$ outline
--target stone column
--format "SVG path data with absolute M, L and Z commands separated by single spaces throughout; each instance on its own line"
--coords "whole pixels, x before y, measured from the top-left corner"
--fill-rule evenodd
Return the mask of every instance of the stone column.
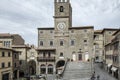
M 47 77 L 48 72 L 48 68 L 47 61 L 46 62 L 46 80 L 48 80 Z
M 120 80 L 120 66 L 119 64 L 118 73 L 118 80 Z
M 17 70 L 17 80 L 19 80 L 19 70 Z

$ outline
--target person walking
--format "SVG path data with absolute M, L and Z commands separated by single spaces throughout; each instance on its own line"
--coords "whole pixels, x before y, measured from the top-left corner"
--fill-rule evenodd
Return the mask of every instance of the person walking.
M 97 80 L 100 80 L 100 76 L 98 74 L 97 76 Z
M 91 80 L 95 80 L 95 72 L 94 72 L 91 77 Z

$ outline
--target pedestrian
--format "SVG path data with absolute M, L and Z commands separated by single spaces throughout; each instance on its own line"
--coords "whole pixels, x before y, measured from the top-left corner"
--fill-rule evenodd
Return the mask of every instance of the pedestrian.
M 100 80 L 100 76 L 98 74 L 97 76 L 97 80 Z
M 91 77 L 91 80 L 95 80 L 95 72 L 94 72 Z

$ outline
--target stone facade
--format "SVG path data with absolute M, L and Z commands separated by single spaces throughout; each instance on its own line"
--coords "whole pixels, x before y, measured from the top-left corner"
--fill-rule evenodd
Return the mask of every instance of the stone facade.
M 72 9 L 70 4 L 69 1 L 65 2 L 56 2 L 56 0 L 55 1 L 55 17 L 54 15 L 55 24 L 54 28 L 38 28 L 38 48 L 43 49 L 55 49 L 56 51 L 56 58 L 59 59 L 61 53 L 63 53 L 63 57 L 66 58 L 67 58 L 75 60 L 79 60 L 78 54 L 79 50 L 81 50 L 83 57 L 82 55 L 82 60 L 84 61 L 88 61 L 86 60 L 91 59 L 91 54 L 93 53 L 92 49 L 94 48 L 90 46 L 93 46 L 93 37 L 94 31 L 93 26 L 89 26 L 73 27 L 70 25 L 72 23 L 71 20 L 72 15 L 71 14 Z M 60 10 L 61 7 L 64 7 L 63 12 L 61 11 Z M 73 54 L 74 53 L 76 57 L 74 57 L 76 59 L 73 59 Z M 85 57 L 86 55 L 87 57 L 87 58 Z
M 13 50 L 13 51 L 12 55 L 13 53 L 12 59 L 13 65 L 12 63 L 13 67 L 12 65 L 13 69 L 13 79 L 18 79 L 19 77 L 19 55 L 21 52 Z
M 111 43 L 112 38 L 113 39 L 112 35 L 119 29 L 107 28 L 102 29 L 104 30 L 94 30 L 94 26 L 86 26 L 72 27 L 72 8 L 69 0 L 54 0 L 54 8 L 55 6 L 54 13 L 54 28 L 38 28 L 38 47 L 37 52 L 38 50 L 38 56 L 37 60 L 39 64 L 39 67 L 43 67 L 44 68 L 44 72 L 45 74 L 47 69 L 46 69 L 49 64 L 54 65 L 55 63 L 57 67 L 57 63 L 61 60 L 65 60 L 67 59 L 73 61 L 92 61 L 93 58 L 96 62 L 101 62 L 105 65 L 104 66 L 106 70 L 109 64 L 109 66 L 113 63 L 112 58 L 113 49 L 110 49 L 113 47 Z M 39 71 L 41 72 L 41 68 Z M 55 68 L 57 68 L 56 66 Z
M 20 73 L 20 77 L 24 77 L 23 76 L 28 74 L 28 69 L 27 58 L 27 54 L 28 54 L 30 49 L 32 49 L 28 46 L 26 45 L 16 45 L 12 46 L 13 49 L 22 53 L 19 54 L 19 62 L 20 66 L 19 67 Z
M 12 73 L 12 78 L 15 78 L 13 79 L 18 78 L 19 78 L 19 72 L 20 68 L 19 63 L 19 54 L 23 53 L 21 52 L 23 51 L 15 50 L 13 47 L 13 46 L 24 45 L 24 39 L 18 34 L 14 34 L 4 33 L 0 33 L 0 47 L 3 48 L 8 48 L 9 50 L 9 47 L 12 51 L 12 57 L 11 55 L 12 59 L 12 64 L 11 62 L 12 66 L 12 71 L 9 73 Z M 7 51 L 7 49 L 4 50 Z
M 113 48 L 113 55 L 112 53 L 113 60 L 112 58 L 113 61 L 111 71 L 112 69 L 112 75 L 117 78 L 119 79 L 117 80 L 120 80 L 120 53 L 119 49 L 120 43 L 120 30 L 117 31 L 117 32 L 113 34 L 113 37 L 115 38 L 113 38 L 111 43 L 113 47 L 112 50 Z
M 38 54 L 36 49 L 38 49 L 33 45 L 30 46 L 31 50 L 30 48 L 27 54 L 27 58 L 28 68 L 28 72 L 30 75 L 34 75 L 37 74 L 37 76 L 40 71 L 39 70 L 39 65 L 37 60 Z
M 58 61 L 63 60 L 65 61 L 67 59 L 73 61 L 91 61 L 91 60 L 93 57 L 93 43 L 94 27 L 92 26 L 86 26 L 76 27 L 72 27 L 72 8 L 70 3 L 69 0 L 63 1 L 60 0 L 60 1 L 55 0 L 54 4 L 55 6 L 54 24 L 54 28 L 38 28 L 38 55 L 38 61 L 40 65 L 38 66 L 44 68 L 43 70 L 45 74 L 47 72 L 46 69 L 46 67 L 50 67 L 48 66 L 50 65 L 55 68 L 54 65 L 55 63 L 60 62 Z M 53 70 L 54 69 L 50 70 L 53 71 Z
M 0 44 L 2 47 L 11 48 L 13 44 L 14 45 L 24 45 L 24 39 L 18 34 L 14 34 L 4 33 L 0 33 Z
M 95 62 L 103 62 L 103 51 L 104 47 L 103 46 L 103 37 L 102 30 L 98 30 L 94 31 L 94 52 Z
M 104 46 L 103 51 L 103 61 L 105 69 L 107 68 L 108 64 L 106 64 L 106 60 L 109 58 L 106 59 L 106 56 L 111 55 L 111 53 L 107 53 L 106 55 L 105 50 L 105 46 L 110 43 L 111 43 L 111 41 L 113 38 L 113 36 L 112 36 L 118 29 L 105 28 L 105 30 L 104 28 L 102 32 L 103 36 L 103 48 Z
M 13 80 L 13 70 L 12 63 L 13 65 L 12 56 L 13 56 L 12 51 L 14 50 L 7 48 L 1 48 L 0 46 L 0 80 Z

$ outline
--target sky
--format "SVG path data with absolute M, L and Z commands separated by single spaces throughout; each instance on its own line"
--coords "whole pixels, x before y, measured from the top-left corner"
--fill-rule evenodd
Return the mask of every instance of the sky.
M 0 0 L 0 33 L 4 33 L 19 34 L 24 38 L 26 44 L 33 44 L 37 46 L 37 42 L 38 32 L 37 28 L 46 27 L 54 27 L 54 18 L 53 20 L 54 12 L 54 0 Z M 120 28 L 120 0 L 70 0 L 72 8 L 72 19 L 73 27 L 87 26 L 94 26 L 95 29 L 112 28 Z

